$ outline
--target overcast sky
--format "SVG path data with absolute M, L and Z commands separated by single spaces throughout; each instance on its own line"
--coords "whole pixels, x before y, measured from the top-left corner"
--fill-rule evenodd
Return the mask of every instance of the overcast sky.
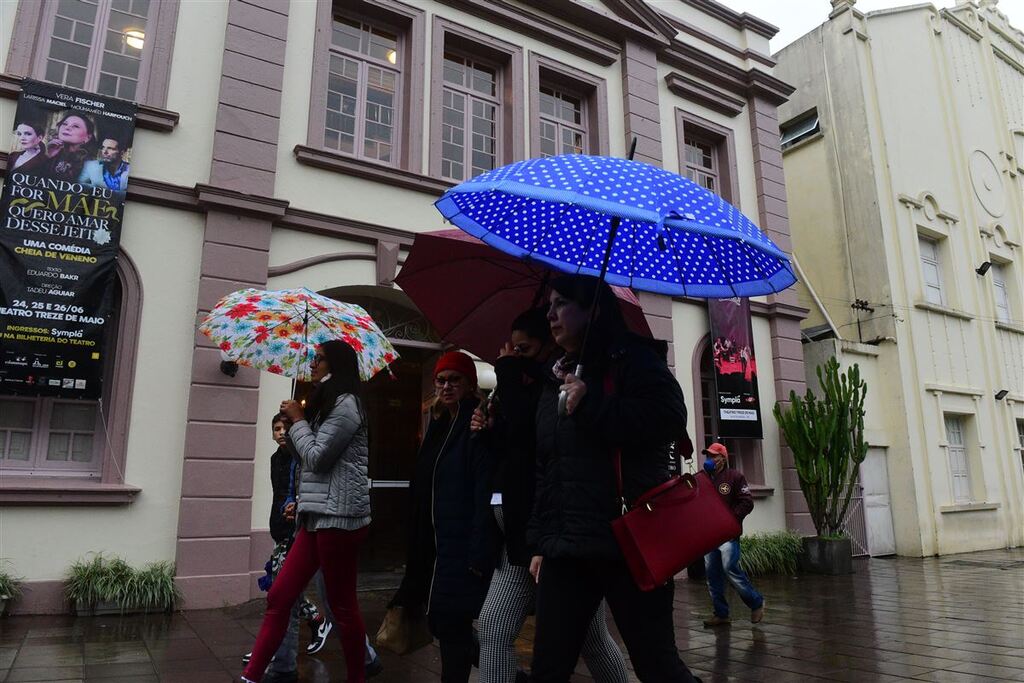
M 771 42 L 771 49 L 773 53 L 779 50 L 825 21 L 831 8 L 829 0 L 717 0 L 731 8 L 757 16 L 779 27 L 780 31 Z M 999 0 L 998 9 L 1010 18 L 1011 24 L 1024 31 L 1024 0 Z M 856 5 L 856 9 L 865 12 L 920 3 L 913 0 L 859 0 Z M 957 3 L 953 0 L 933 0 L 935 7 L 951 7 Z

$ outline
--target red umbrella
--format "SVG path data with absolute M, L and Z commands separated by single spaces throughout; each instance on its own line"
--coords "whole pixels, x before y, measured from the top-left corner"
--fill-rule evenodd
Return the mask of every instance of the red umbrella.
M 558 274 L 540 265 L 520 260 L 497 250 L 460 230 L 452 229 L 418 234 L 396 281 L 438 332 L 443 339 L 492 363 L 502 346 L 509 339 L 511 321 L 520 313 L 535 305 L 541 305 L 538 296 L 548 277 Z M 628 327 L 632 331 L 649 337 L 653 336 L 638 299 L 629 288 L 611 287 L 618 298 Z

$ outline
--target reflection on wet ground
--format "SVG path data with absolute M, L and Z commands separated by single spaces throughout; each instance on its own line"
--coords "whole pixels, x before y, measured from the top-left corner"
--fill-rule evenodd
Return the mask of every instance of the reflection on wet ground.
M 855 574 L 841 577 L 806 576 L 762 578 L 755 582 L 769 602 L 765 621 L 754 627 L 746 618 L 749 613 L 732 595 L 734 624 L 711 631 L 701 627 L 710 607 L 704 585 L 683 580 L 677 583 L 677 641 L 684 660 L 705 681 L 769 681 L 773 683 L 820 680 L 873 682 L 904 681 L 966 682 L 1024 681 L 1024 549 L 920 559 L 896 558 L 857 561 Z M 262 612 L 260 600 L 241 607 L 164 615 L 78 618 L 70 616 L 0 617 L 0 682 L 57 681 L 166 682 L 203 683 L 235 681 L 241 669 L 240 657 L 251 648 Z M 373 682 L 440 681 L 440 659 L 435 645 L 401 658 L 382 651 L 384 673 Z M 307 683 L 345 680 L 340 646 L 334 641 L 315 657 L 300 656 L 300 681 Z M 361 594 L 367 626 L 374 632 L 382 617 L 388 593 L 374 591 Z M 528 626 L 518 644 L 524 663 L 528 663 L 531 633 Z M 590 681 L 582 664 L 575 680 Z

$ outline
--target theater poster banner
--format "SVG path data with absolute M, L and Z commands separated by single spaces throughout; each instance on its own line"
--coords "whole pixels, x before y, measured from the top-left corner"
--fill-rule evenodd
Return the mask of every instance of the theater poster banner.
M 6 166 L 6 176 L 0 201 L 0 393 L 87 399 L 99 397 L 105 357 L 116 320 L 112 320 L 116 262 L 121 231 L 136 112 L 135 104 L 41 82 L 26 81 L 19 99 Z
M 709 300 L 708 305 L 712 343 L 713 363 L 717 393 L 717 406 L 712 407 L 718 411 L 718 436 L 728 438 L 762 438 L 762 426 L 757 383 L 757 364 L 752 329 L 749 299 L 743 298 Z

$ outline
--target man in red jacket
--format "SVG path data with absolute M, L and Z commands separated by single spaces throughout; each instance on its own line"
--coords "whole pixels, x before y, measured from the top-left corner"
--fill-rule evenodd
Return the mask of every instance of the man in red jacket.
M 753 586 L 745 572 L 740 567 L 740 544 L 738 536 L 705 555 L 705 566 L 708 585 L 713 604 L 714 616 L 704 621 L 705 628 L 730 624 L 729 607 L 725 594 L 725 584 L 727 579 L 751 611 L 751 622 L 757 624 L 764 618 L 764 598 Z M 741 473 L 728 467 L 728 451 L 724 445 L 716 442 L 701 452 L 707 457 L 704 467 L 720 495 L 742 526 L 743 519 L 753 510 L 753 501 L 748 484 Z

